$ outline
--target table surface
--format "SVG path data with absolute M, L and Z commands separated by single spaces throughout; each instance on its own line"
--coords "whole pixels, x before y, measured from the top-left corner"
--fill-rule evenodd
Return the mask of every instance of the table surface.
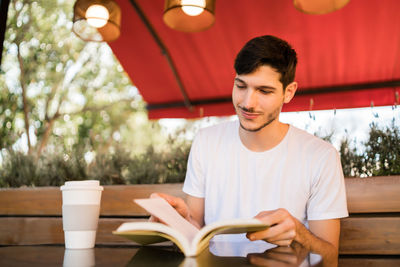
M 186 258 L 172 246 L 149 246 L 145 247 L 134 245 L 125 245 L 97 246 L 93 249 L 79 250 L 66 250 L 63 245 L 41 245 L 23 246 L 0 246 L 0 267 L 15 266 L 29 266 L 33 267 L 40 266 L 69 266 L 74 267 L 107 266 L 115 267 L 124 266 L 141 266 L 146 267 L 153 266 L 174 267 L 172 266 L 185 267 L 213 267 L 226 266 L 230 267 L 243 266 L 277 266 L 281 267 L 292 266 L 325 266 L 322 262 L 316 264 L 314 256 L 319 256 L 307 252 L 297 253 L 290 248 L 286 247 L 271 249 L 259 254 L 251 254 L 246 257 L 232 255 L 230 256 L 216 256 L 207 249 L 196 258 Z M 339 267 L 367 266 L 371 267 L 394 266 L 400 266 L 400 256 L 370 256 L 344 255 L 339 258 Z
M 250 254 L 246 257 L 233 255 L 216 256 L 207 249 L 197 257 L 187 258 L 173 246 L 135 246 L 137 245 L 125 246 L 118 245 L 112 246 L 97 246 L 93 249 L 75 250 L 70 250 L 66 249 L 61 245 L 36 245 L 34 246 L 6 246 L 0 247 L 0 266 L 98 266 L 110 266 L 114 267 L 123 266 L 163 266 L 167 267 L 172 266 L 186 267 L 217 266 L 253 266 L 252 262 L 258 266 L 310 266 L 310 254 L 304 252 L 300 253 L 289 247 L 269 249 L 263 253 L 254 254 Z

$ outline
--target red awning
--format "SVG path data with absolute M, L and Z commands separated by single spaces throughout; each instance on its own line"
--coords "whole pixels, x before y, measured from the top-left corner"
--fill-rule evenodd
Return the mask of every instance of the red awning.
M 168 28 L 162 20 L 164 0 L 116 0 L 122 9 L 121 37 L 109 45 L 148 105 L 150 118 L 190 118 L 233 114 L 234 110 L 230 101 L 234 75 L 233 62 L 236 54 L 247 41 L 256 36 L 268 34 L 280 37 L 291 43 L 298 53 L 299 60 L 296 78 L 299 84 L 299 89 L 294 99 L 284 107 L 284 111 L 293 111 L 350 108 L 399 104 L 400 90 L 400 0 L 351 0 L 349 4 L 337 11 L 326 15 L 310 15 L 299 12 L 294 7 L 291 0 L 216 0 L 216 22 L 209 30 L 197 33 L 183 33 Z M 183 93 L 170 64 L 175 67 L 184 89 Z M 154 32 L 154 36 L 145 24 L 146 18 Z M 169 54 L 172 61 L 168 61 L 165 52 Z M 187 98 L 185 107 L 185 93 Z

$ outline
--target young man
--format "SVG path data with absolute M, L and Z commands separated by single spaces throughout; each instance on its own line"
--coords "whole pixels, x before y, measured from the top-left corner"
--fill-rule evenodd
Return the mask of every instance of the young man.
M 272 226 L 267 230 L 246 234 L 249 241 L 262 240 L 280 246 L 287 246 L 296 241 L 306 248 L 325 257 L 337 259 L 340 227 L 339 218 L 348 216 L 345 194 L 344 180 L 338 153 L 333 146 L 297 128 L 280 122 L 279 117 L 283 104 L 290 102 L 296 92 L 297 84 L 294 80 L 297 61 L 296 53 L 287 42 L 272 36 L 262 36 L 250 40 L 239 53 L 235 61 L 236 74 L 232 95 L 232 101 L 238 117 L 238 121 L 224 123 L 200 130 L 195 139 L 191 149 L 183 191 L 188 194 L 187 201 L 160 193 L 181 215 L 198 227 L 223 219 L 255 217 Z M 227 236 L 225 240 L 234 240 L 234 237 Z

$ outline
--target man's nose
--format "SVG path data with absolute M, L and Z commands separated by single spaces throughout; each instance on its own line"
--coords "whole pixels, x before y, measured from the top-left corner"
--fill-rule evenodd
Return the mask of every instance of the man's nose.
M 256 91 L 252 89 L 248 89 L 245 94 L 244 97 L 243 106 L 248 109 L 251 109 L 255 107 L 257 103 L 257 96 Z

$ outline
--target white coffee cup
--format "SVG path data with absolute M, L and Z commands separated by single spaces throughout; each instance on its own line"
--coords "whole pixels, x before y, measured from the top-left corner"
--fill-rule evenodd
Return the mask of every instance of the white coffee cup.
M 103 187 L 99 185 L 99 181 L 95 180 L 87 180 L 83 181 L 70 181 L 61 186 L 62 196 L 62 205 L 63 226 L 65 241 L 65 247 L 68 249 L 79 249 L 94 248 L 96 235 L 100 210 L 101 193 L 103 192 Z

